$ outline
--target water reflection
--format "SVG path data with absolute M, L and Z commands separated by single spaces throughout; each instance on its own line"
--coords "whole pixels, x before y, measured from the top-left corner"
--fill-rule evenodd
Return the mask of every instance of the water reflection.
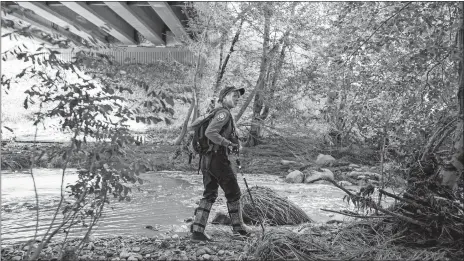
M 193 214 L 193 208 L 185 203 L 187 199 L 191 199 L 194 195 L 193 186 L 186 181 L 165 177 L 161 177 L 155 173 L 147 173 L 140 176 L 144 180 L 144 184 L 140 186 L 141 192 L 134 188 L 131 202 L 118 202 L 114 200 L 106 207 L 99 225 L 94 229 L 93 236 L 134 235 L 141 235 L 152 236 L 169 230 L 180 231 L 187 231 L 186 224 L 182 221 Z M 2 244 L 5 244 L 32 239 L 36 225 L 35 196 L 31 176 L 26 173 L 2 172 L 2 227 L 1 232 Z M 61 170 L 57 169 L 34 169 L 39 197 L 39 211 L 40 215 L 39 230 L 39 235 L 43 233 L 50 223 L 60 196 Z M 77 171 L 72 169 L 66 172 L 64 179 L 67 185 L 77 180 Z M 81 236 L 85 233 L 85 228 L 79 228 L 71 231 L 70 237 Z M 55 237 L 60 238 L 64 234 L 60 234 Z M 146 229 L 147 226 L 154 229 Z

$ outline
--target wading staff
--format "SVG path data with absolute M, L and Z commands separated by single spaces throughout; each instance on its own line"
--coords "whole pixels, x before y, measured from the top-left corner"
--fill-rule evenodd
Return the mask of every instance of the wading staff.
M 257 207 L 252 196 L 251 192 L 249 188 L 245 177 L 243 172 L 241 170 L 240 154 L 238 152 L 236 161 L 239 171 L 240 172 L 242 176 L 251 201 L 253 206 L 256 210 L 256 212 L 258 216 L 261 228 L 262 228 L 263 235 L 261 236 L 265 237 L 264 236 L 265 231 L 262 219 L 260 215 Z

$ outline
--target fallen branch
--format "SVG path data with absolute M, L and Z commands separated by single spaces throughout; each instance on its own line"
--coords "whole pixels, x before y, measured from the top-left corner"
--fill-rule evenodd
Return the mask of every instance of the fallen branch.
M 415 197 L 411 194 L 407 192 L 404 192 L 403 195 L 404 198 L 407 199 L 415 201 L 415 202 L 424 206 L 430 206 L 430 203 L 427 201 L 421 198 L 417 198 Z
M 358 200 L 363 200 L 367 202 L 369 206 L 370 207 L 381 212 L 388 214 L 406 222 L 412 223 L 423 227 L 429 230 L 428 225 L 425 223 L 416 220 L 388 210 L 384 209 L 376 204 L 371 200 L 367 200 L 364 198 L 353 194 L 343 187 L 338 184 L 333 180 L 328 178 L 322 177 L 324 178 L 315 179 L 313 182 L 321 180 L 325 180 L 330 182 L 335 186 L 341 189 L 346 193 L 353 199 Z
M 439 201 L 447 203 L 454 207 L 458 208 L 459 210 L 464 211 L 464 204 L 458 201 L 454 201 L 443 197 L 437 196 L 433 196 L 433 198 L 437 201 Z
M 400 201 L 403 202 L 407 203 L 416 208 L 419 208 L 426 207 L 428 206 L 422 205 L 417 203 L 412 200 L 401 197 L 385 191 L 386 190 L 380 189 L 379 190 L 380 193 L 395 199 Z
M 328 209 L 325 209 L 321 208 L 320 210 L 328 212 L 336 213 L 341 214 L 347 216 L 359 218 L 391 218 L 391 216 L 373 216 L 359 215 L 353 212 L 353 213 L 337 211 Z
M 428 230 L 430 230 L 427 224 L 416 220 L 394 212 L 384 209 L 378 206 L 373 202 L 371 201 L 369 205 L 371 207 L 379 211 L 393 216 L 404 221 L 418 225 Z
M 345 188 L 337 183 L 337 182 L 329 178 L 321 177 L 323 178 L 316 179 L 309 183 L 313 183 L 317 181 L 324 180 L 325 180 L 332 183 L 333 185 L 342 190 L 347 194 L 354 199 L 361 198 L 358 196 L 353 194 Z

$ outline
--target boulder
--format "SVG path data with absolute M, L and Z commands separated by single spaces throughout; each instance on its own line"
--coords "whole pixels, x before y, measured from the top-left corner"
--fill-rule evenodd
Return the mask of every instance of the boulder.
M 334 179 L 334 175 L 333 172 L 328 169 L 321 169 L 319 170 L 309 170 L 304 182 L 307 183 L 312 183 L 316 180 L 322 178 Z M 324 184 L 325 184 L 325 182 L 321 182 Z
M 287 183 L 302 183 L 304 179 L 304 175 L 301 171 L 297 170 L 295 170 L 288 174 L 285 179 Z
M 319 154 L 317 157 L 316 161 L 315 163 L 320 166 L 330 166 L 334 164 L 336 160 L 335 158 L 330 155 Z

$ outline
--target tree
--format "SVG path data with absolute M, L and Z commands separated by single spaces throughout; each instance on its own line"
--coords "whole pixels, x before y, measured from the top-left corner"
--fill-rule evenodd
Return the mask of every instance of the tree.
M 193 17 L 189 20 L 190 28 L 197 36 L 198 42 L 192 43 L 190 47 L 198 56 L 194 81 L 195 97 L 193 100 L 196 101 L 186 116 L 181 132 L 174 143 L 179 146 L 184 139 L 187 130 L 188 122 L 191 117 L 191 113 L 193 112 L 192 122 L 200 115 L 200 99 L 199 94 L 203 92 L 203 97 L 210 95 L 207 88 L 200 83 L 203 78 L 205 68 L 212 67 L 211 58 L 215 52 L 219 52 L 219 65 L 217 73 L 215 77 L 215 83 L 212 87 L 213 94 L 217 92 L 231 56 L 234 51 L 235 44 L 239 41 L 242 26 L 245 21 L 245 15 L 249 7 L 245 6 L 241 12 L 235 15 L 223 11 L 231 7 L 220 3 L 196 3 L 195 5 L 200 15 Z M 228 41 L 228 30 L 232 27 L 236 27 L 237 20 L 239 24 L 236 32 L 231 42 L 229 50 L 225 57 L 223 52 L 224 47 Z M 220 33 L 219 46 L 218 41 L 214 36 Z
M 285 57 L 285 52 L 288 45 L 288 40 L 291 30 L 291 26 L 287 24 L 287 28 L 279 40 L 276 41 L 271 49 L 270 44 L 271 20 L 276 13 L 275 8 L 272 4 L 268 3 L 262 5 L 262 10 L 264 18 L 263 44 L 261 61 L 258 79 L 255 88 L 250 97 L 254 97 L 252 122 L 247 142 L 247 146 L 254 146 L 259 144 L 260 131 L 262 122 L 268 117 L 271 105 L 270 102 L 273 98 L 276 88 L 276 84 L 281 72 Z M 290 17 L 294 16 L 295 9 L 297 5 L 296 1 L 289 6 L 290 10 Z M 243 108 L 247 107 L 249 103 L 245 103 L 242 108 L 236 119 L 238 122 L 243 112 Z M 288 8 L 284 10 L 288 12 Z M 246 102 L 250 102 L 248 98 Z M 280 55 L 278 56 L 279 51 L 280 49 Z M 268 95 L 265 94 L 267 91 Z

